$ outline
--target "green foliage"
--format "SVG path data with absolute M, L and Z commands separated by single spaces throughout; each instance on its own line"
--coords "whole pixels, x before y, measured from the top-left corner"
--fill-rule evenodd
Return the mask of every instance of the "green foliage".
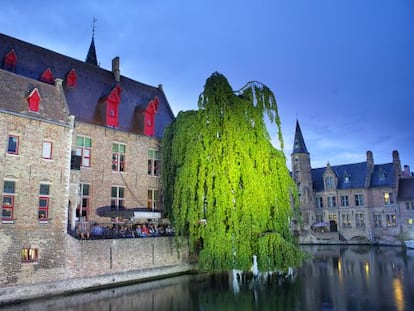
M 284 270 L 288 267 L 297 265 L 301 256 L 289 229 L 289 220 L 292 216 L 292 202 L 297 197 L 296 188 L 289 174 L 283 149 L 283 143 L 276 101 L 270 89 L 258 83 L 249 83 L 240 91 L 234 92 L 225 77 L 215 72 L 206 82 L 205 88 L 199 99 L 199 111 L 180 112 L 175 120 L 165 132 L 162 143 L 163 161 L 162 174 L 163 178 L 165 207 L 178 235 L 188 236 L 191 250 L 199 252 L 199 264 L 201 269 L 215 271 L 233 269 L 250 270 L 253 253 L 258 255 L 259 270 Z M 265 122 L 265 115 L 277 125 L 281 151 L 272 146 Z

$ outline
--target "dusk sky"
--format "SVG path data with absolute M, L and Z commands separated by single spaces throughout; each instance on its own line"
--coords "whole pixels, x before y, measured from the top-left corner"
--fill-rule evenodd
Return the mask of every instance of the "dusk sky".
M 328 161 L 332 165 L 366 161 L 366 150 L 372 150 L 376 164 L 392 162 L 392 150 L 399 150 L 402 165 L 407 164 L 414 170 L 414 0 L 265 0 L 247 1 L 243 0 L 105 1 L 54 1 L 15 0 L 2 2 L 0 13 L 0 32 L 80 60 L 85 60 L 92 36 L 92 19 L 96 18 L 95 42 L 98 60 L 101 67 L 110 71 L 112 58 L 120 56 L 121 74 L 138 81 L 155 86 L 162 84 L 175 116 L 179 111 L 197 109 L 197 101 L 207 78 L 216 70 L 225 76 L 236 91 L 252 80 L 260 81 L 274 92 L 278 103 L 289 169 L 296 119 L 300 123 L 313 168 L 325 166 Z M 269 126 L 271 137 L 276 139 L 276 127 Z

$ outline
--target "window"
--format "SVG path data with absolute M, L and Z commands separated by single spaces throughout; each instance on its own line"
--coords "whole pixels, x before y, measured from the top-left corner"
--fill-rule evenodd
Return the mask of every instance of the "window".
M 66 76 L 66 86 L 70 88 L 72 88 L 76 87 L 77 81 L 77 75 L 75 70 L 73 68 Z
M 319 208 L 323 208 L 323 198 L 321 197 L 316 197 L 316 207 Z
M 84 217 L 88 222 L 89 218 L 89 212 L 90 192 L 90 184 L 80 183 L 79 186 L 79 205 L 77 206 L 76 213 L 76 217 L 79 221 L 80 217 Z
M 154 99 L 150 101 L 144 113 L 144 134 L 148 136 L 153 136 L 155 133 L 155 116 L 158 110 L 159 101 L 157 96 Z
M 92 140 L 90 137 L 78 136 L 77 135 L 77 140 L 76 145 L 77 143 L 76 154 L 77 156 L 81 156 L 81 166 L 84 167 L 90 167 L 91 165 L 91 156 Z
M 39 112 L 39 106 L 41 98 L 39 92 L 37 88 L 34 88 L 29 95 L 27 99 L 28 103 L 28 107 L 29 111 L 35 112 Z
M 17 57 L 15 52 L 14 49 L 11 49 L 6 55 L 4 58 L 3 68 L 6 70 L 10 71 L 15 72 L 16 68 Z
M 342 226 L 345 228 L 350 228 L 352 227 L 351 222 L 351 215 L 348 213 L 342 213 Z
M 341 195 L 340 200 L 341 198 L 341 206 L 344 207 L 349 207 L 349 202 L 348 195 Z
M 389 227 L 396 227 L 396 215 L 393 213 L 389 213 L 385 215 L 386 217 L 386 226 Z
M 21 262 L 24 263 L 33 263 L 38 261 L 38 249 L 36 248 L 32 248 L 29 244 L 28 246 L 24 246 L 21 253 Z
M 382 214 L 378 213 L 374 214 L 374 227 L 380 228 L 381 226 L 382 228 L 383 217 L 382 219 Z
M 414 223 L 414 219 L 412 218 L 408 218 L 406 221 L 408 226 L 412 226 Z
M 54 83 L 54 78 L 52 72 L 50 68 L 47 68 L 42 74 L 40 78 L 40 80 L 47 83 L 52 84 Z
M 406 203 L 405 201 L 406 208 L 407 210 L 412 209 L 414 209 L 414 201 L 407 201 Z
M 355 197 L 355 206 L 362 206 L 364 205 L 363 194 L 355 194 L 354 199 Z
M 113 186 L 111 190 L 111 210 L 120 210 L 124 208 L 125 206 L 125 192 L 123 187 Z
M 19 143 L 19 138 L 18 136 L 10 135 L 8 137 L 8 144 L 7 153 L 12 154 L 16 154 L 17 156 L 19 149 L 18 151 Z
M 160 208 L 159 207 L 159 191 L 157 190 L 148 190 L 148 194 L 147 207 L 148 209 L 152 209 L 152 210 Z
M 325 189 L 327 190 L 331 190 L 335 189 L 335 182 L 334 177 L 330 176 L 326 177 L 325 178 Z
M 328 206 L 329 208 L 333 208 L 336 207 L 336 197 L 334 196 L 329 196 L 328 199 Z
M 13 219 L 14 208 L 15 194 L 15 182 L 13 181 L 4 181 L 3 193 L 2 198 L 2 221 L 12 221 Z
M 40 184 L 39 197 L 38 219 L 40 221 L 47 221 L 49 217 L 49 203 L 50 189 L 50 185 L 48 184 Z
M 357 228 L 360 229 L 365 229 L 365 223 L 364 214 L 362 213 L 355 213 L 355 223 Z
M 161 169 L 160 160 L 160 151 L 158 150 L 148 150 L 148 173 L 149 175 L 158 176 L 160 175 L 160 167 Z
M 384 197 L 384 205 L 392 205 L 394 203 L 393 200 L 392 192 L 384 192 L 383 199 Z
M 44 141 L 43 143 L 42 150 L 42 158 L 47 159 L 51 159 L 52 157 L 52 143 L 48 141 Z
M 125 144 L 117 143 L 113 143 L 112 152 L 112 170 L 115 171 L 121 171 L 119 172 L 125 171 L 126 146 Z

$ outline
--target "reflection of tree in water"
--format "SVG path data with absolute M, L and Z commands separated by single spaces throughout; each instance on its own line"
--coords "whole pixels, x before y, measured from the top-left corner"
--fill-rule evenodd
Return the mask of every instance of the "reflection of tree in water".
M 255 280 L 251 279 L 243 282 L 238 293 L 233 293 L 232 288 L 230 274 L 226 273 L 222 273 L 213 275 L 202 283 L 199 283 L 200 288 L 193 288 L 194 294 L 198 295 L 197 299 L 200 303 L 199 308 L 193 310 L 213 311 L 217 311 L 217 306 L 220 306 L 220 310 L 224 310 L 228 311 L 235 310 L 239 311 L 264 310 L 281 310 L 285 311 L 294 310 L 298 310 L 298 301 L 296 300 L 299 294 L 300 287 L 300 283 L 295 280 L 280 278 L 278 280 L 274 279 L 268 282 Z

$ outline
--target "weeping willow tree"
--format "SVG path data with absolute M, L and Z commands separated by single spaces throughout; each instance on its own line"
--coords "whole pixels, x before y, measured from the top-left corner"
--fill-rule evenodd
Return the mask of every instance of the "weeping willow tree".
M 296 188 L 287 169 L 277 105 L 274 95 L 270 89 L 260 83 L 254 82 L 249 83 L 239 91 L 234 92 L 225 77 L 217 72 L 206 80 L 204 92 L 199 97 L 199 111 L 180 112 L 175 120 L 166 130 L 162 141 L 163 165 L 162 170 L 165 207 L 178 236 L 187 236 L 190 244 L 190 249 L 199 254 L 199 269 L 210 271 L 236 269 L 248 271 L 252 264 L 252 256 L 257 255 L 258 267 L 260 271 L 286 270 L 300 263 L 301 253 L 289 229 L 289 220 L 292 215 L 291 202 L 296 200 Z M 277 125 L 280 150 L 272 146 L 265 120 L 266 115 L 271 122 Z

